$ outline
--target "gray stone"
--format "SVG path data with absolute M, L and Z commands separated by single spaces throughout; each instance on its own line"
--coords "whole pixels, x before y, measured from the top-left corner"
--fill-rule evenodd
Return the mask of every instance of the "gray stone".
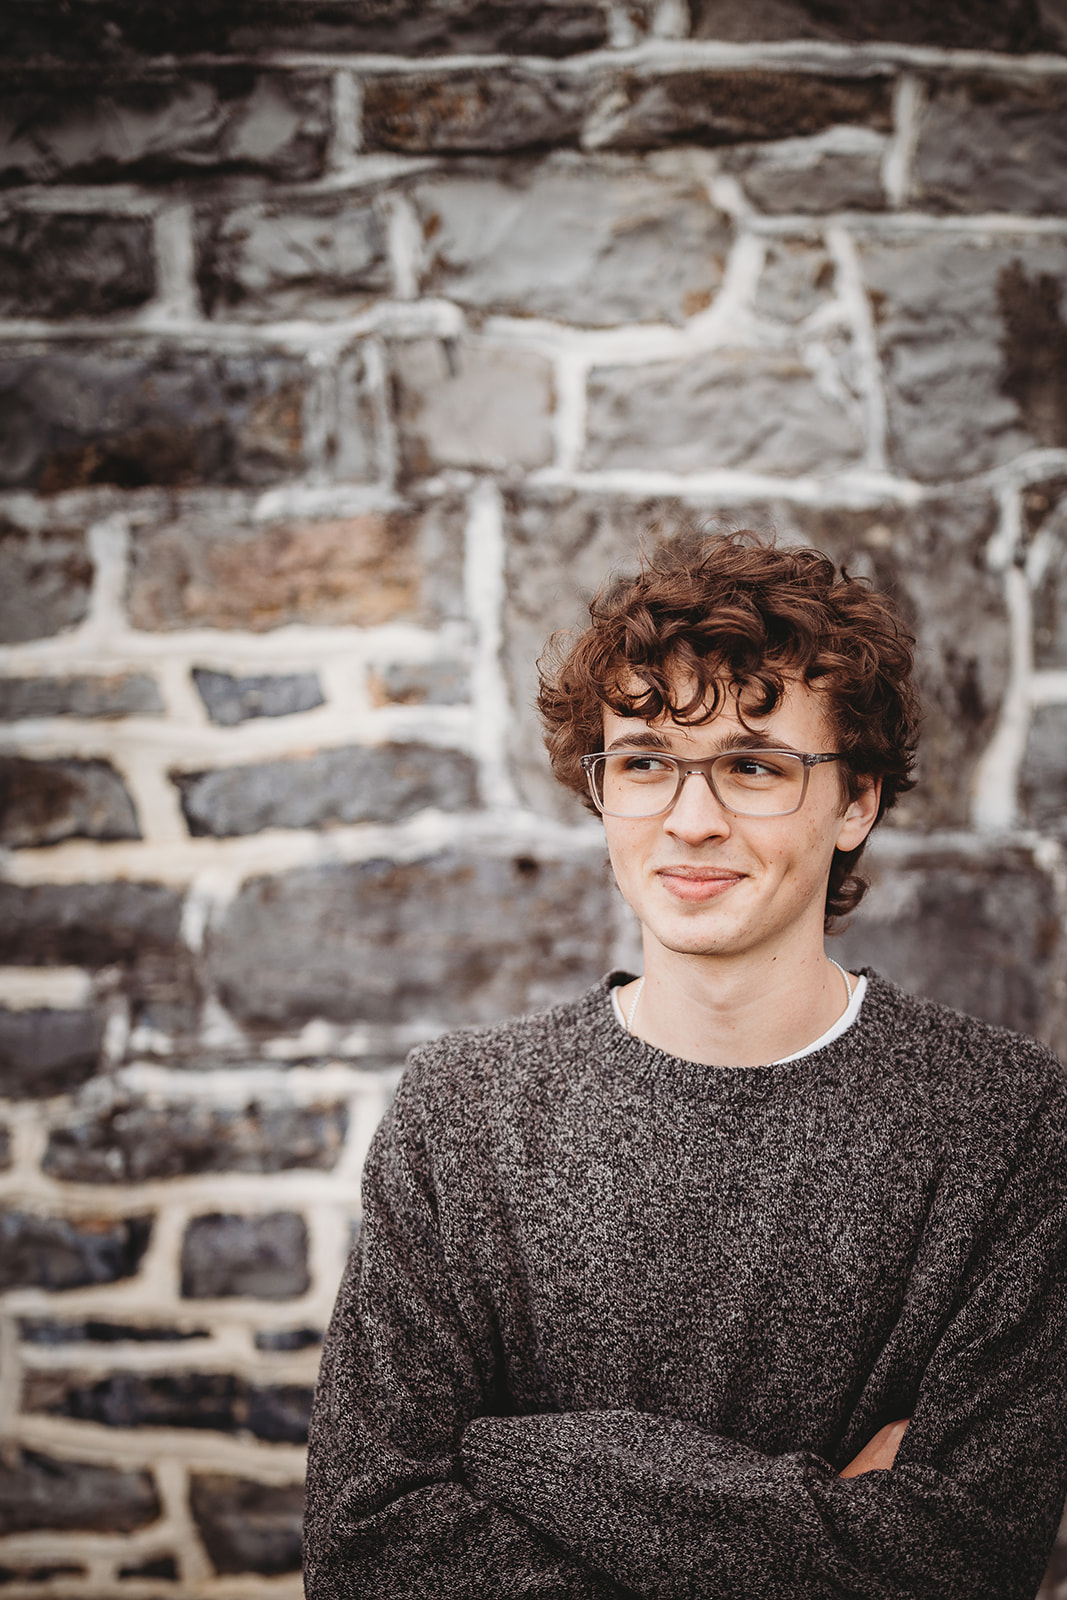
M 394 662 L 372 666 L 368 672 L 368 690 L 375 705 L 398 704 L 450 705 L 468 702 L 470 695 L 469 675 L 464 665 L 457 661 L 438 661 L 429 663 L 409 662 Z
M 57 1370 L 28 1373 L 23 1386 L 22 1406 L 26 1412 L 60 1416 L 107 1427 L 130 1428 L 146 1427 L 208 1429 L 227 1433 L 246 1432 L 269 1442 L 306 1444 L 312 1390 L 297 1385 L 254 1385 L 231 1373 L 174 1372 L 158 1375 L 121 1371 L 99 1378 Z
M 1019 779 L 1022 811 L 1028 824 L 1040 830 L 1063 835 L 1067 832 L 1067 705 L 1040 706 L 1033 712 L 1028 741 Z
M 59 1180 L 80 1183 L 136 1183 L 201 1173 L 230 1171 L 271 1173 L 300 1168 L 330 1170 L 337 1162 L 347 1129 L 347 1113 L 343 1106 L 252 1105 L 239 1110 L 201 1104 L 157 1106 L 132 1099 L 95 1114 L 87 1107 L 77 1107 L 65 1121 L 51 1129 L 42 1169 Z
M 273 1353 L 288 1353 L 322 1345 L 323 1335 L 321 1329 L 304 1327 L 302 1328 L 268 1329 L 257 1329 L 254 1335 L 255 1350 Z
M 911 202 L 921 208 L 952 212 L 1000 211 L 1038 215 L 1067 212 L 1067 85 L 1061 77 L 1015 78 L 1003 74 L 966 76 L 956 74 L 933 81 L 923 112 L 913 170 Z
M 197 1529 L 217 1574 L 254 1572 L 265 1575 L 299 1571 L 301 1564 L 301 1536 L 304 1498 L 302 1485 L 273 1485 L 230 1476 L 193 1474 L 190 1483 L 190 1504 Z
M 700 354 L 690 360 L 595 368 L 589 379 L 588 438 L 583 463 L 588 469 L 647 468 L 685 473 L 730 468 L 787 475 L 833 472 L 862 458 L 864 439 L 857 410 L 829 391 L 799 352 L 728 349 Z
M 135 1276 L 151 1236 L 152 1219 L 143 1215 L 124 1219 L 85 1218 L 75 1221 L 11 1209 L 0 1212 L 0 1289 L 38 1288 L 56 1291 L 114 1282 Z
M 145 1561 L 121 1565 L 118 1572 L 118 1578 L 149 1579 L 159 1578 L 171 1581 L 177 1581 L 180 1575 L 176 1558 L 170 1555 L 152 1557 Z
M 0 756 L 0 843 L 11 849 L 50 846 L 74 837 L 102 840 L 137 839 L 142 837 L 133 802 L 121 778 L 110 763 L 100 759 L 35 761 L 15 756 Z
M 492 72 L 462 67 L 444 71 L 380 74 L 364 81 L 363 148 L 410 153 L 526 150 L 576 144 L 591 93 L 584 79 L 561 73 L 531 72 L 516 65 L 502 70 L 498 65 Z
M 264 318 L 333 317 L 357 314 L 373 296 L 388 292 L 393 285 L 382 213 L 371 203 L 358 204 L 346 195 L 342 201 L 308 203 L 300 209 L 280 205 L 250 205 L 207 214 L 199 225 L 197 276 L 203 305 L 209 315 L 258 320 Z
M 450 466 L 498 471 L 545 466 L 552 460 L 554 446 L 550 420 L 555 404 L 552 366 L 544 356 L 532 351 L 476 343 L 421 339 L 393 347 L 394 399 L 402 462 L 408 474 L 425 477 Z
M 198 692 L 213 723 L 224 726 L 234 726 L 254 718 L 288 716 L 309 710 L 325 704 L 318 673 L 310 672 L 280 676 L 252 676 L 239 678 L 228 673 L 193 667 L 192 675 Z
M 6 1125 L 0 1125 L 0 1170 L 5 1171 L 12 1166 L 12 1148 L 10 1131 Z
M 847 0 L 691 0 L 690 9 L 694 38 L 738 41 L 812 39 L 847 42 L 887 41 L 952 48 L 1024 52 L 1055 47 L 1055 32 L 1030 0 L 942 0 L 935 6 L 927 0 L 868 0 L 860 7 Z
M 400 863 L 381 861 L 311 868 L 246 883 L 211 936 L 211 962 L 223 1002 L 241 1021 L 265 1027 L 296 1026 L 311 1018 L 387 1023 L 436 1021 L 457 1025 L 491 1021 L 576 994 L 608 968 L 613 940 L 614 894 L 605 864 L 517 857 L 502 860 L 482 851 Z
M 1031 538 L 1039 536 L 1046 548 L 1046 557 L 1033 600 L 1033 646 L 1035 666 L 1040 669 L 1067 670 L 1067 476 L 1041 484 L 1033 484 L 1023 492 L 1024 515 Z
M 832 942 L 833 955 L 855 971 L 857 964 L 868 964 L 907 989 L 1004 1026 L 1040 1036 L 1051 1009 L 1055 961 L 1061 936 L 1053 886 L 1024 853 L 1009 848 L 983 856 L 927 845 L 902 860 L 874 848 L 871 860 L 871 890 L 846 932 Z
M 293 1299 L 307 1292 L 310 1281 L 307 1264 L 307 1231 L 303 1218 L 293 1211 L 281 1211 L 252 1216 L 212 1214 L 196 1217 L 188 1224 L 181 1248 L 181 1295 L 187 1299 L 247 1297 L 270 1301 Z
M 97 1071 L 102 1031 L 101 1018 L 91 1009 L 64 1010 L 44 1008 L 12 1010 L 0 1009 L 0 1096 L 7 1098 L 39 1098 L 71 1092 Z
M 188 70 L 140 76 L 140 81 L 114 82 L 99 90 L 86 84 L 66 85 L 60 93 L 15 88 L 4 95 L 0 132 L 0 180 L 8 184 L 52 182 L 60 178 L 94 182 L 137 179 L 171 181 L 175 177 L 231 172 L 262 173 L 281 180 L 306 180 L 318 176 L 323 169 L 330 128 L 330 85 L 327 77 L 310 74 L 254 71 L 242 66 L 211 71 Z
M 62 527 L 33 530 L 23 528 L 0 515 L 0 644 L 14 644 L 55 634 L 79 624 L 87 614 L 94 571 L 84 530 Z
M 790 324 L 799 322 L 827 303 L 835 286 L 835 270 L 831 259 L 823 246 L 799 239 L 769 240 L 754 302 L 756 311 L 761 315 Z
M 211 1337 L 208 1328 L 182 1329 L 171 1326 L 118 1323 L 91 1318 L 83 1321 L 65 1322 L 49 1318 L 19 1318 L 18 1329 L 20 1338 L 24 1343 L 49 1346 L 86 1343 L 176 1343 Z
M 955 479 L 998 466 L 1033 448 L 1067 446 L 1067 326 L 1060 300 L 1067 273 L 1067 241 L 1043 238 L 982 240 L 944 233 L 896 240 L 860 241 L 862 268 L 873 307 L 885 378 L 893 466 L 922 479 Z
M 371 627 L 396 621 L 430 624 L 462 614 L 462 506 L 447 500 L 394 512 L 369 511 L 342 519 L 238 524 L 192 516 L 139 529 L 133 545 L 127 602 L 133 626 L 155 632 L 194 626 L 261 632 L 288 624 Z
M 54 1457 L 11 1447 L 0 1460 L 0 1534 L 14 1534 L 44 1529 L 57 1532 L 82 1531 L 126 1533 L 155 1521 L 163 1512 L 149 1471 L 130 1471 Z
M 133 965 L 139 957 L 152 953 L 173 960 L 180 937 L 182 895 L 163 885 L 118 880 L 109 882 L 23 886 L 0 882 L 0 963 L 23 965 L 76 965 L 95 970 L 116 964 Z
M 309 827 L 370 821 L 395 822 L 430 807 L 453 812 L 477 805 L 477 770 L 470 756 L 458 751 L 415 744 L 343 747 L 277 761 L 171 776 L 180 790 L 183 813 L 193 836 L 233 837 L 272 827 Z
M 423 289 L 481 310 L 542 317 L 595 326 L 629 322 L 668 321 L 678 325 L 710 303 L 721 284 L 731 240 L 729 223 L 709 202 L 706 185 L 685 160 L 673 153 L 643 163 L 610 155 L 578 158 L 568 153 L 535 165 L 523 164 L 442 175 L 418 184 L 412 192 L 427 242 L 428 263 Z
M 83 718 L 114 718 L 126 715 L 160 714 L 166 710 L 155 678 L 143 673 L 118 674 L 53 678 L 44 677 L 0 678 L 0 720 L 14 720 L 68 716 Z
M 0 220 L 0 316 L 42 317 L 97 316 L 133 308 L 149 300 L 156 290 L 151 223 L 145 218 L 26 211 L 13 213 Z
M 289 476 L 304 467 L 303 409 L 307 375 L 301 360 L 277 353 L 233 354 L 174 349 L 156 357 L 121 349 L 57 348 L 0 359 L 0 482 L 1 486 L 36 488 L 45 495 L 94 484 L 179 486 L 200 483 L 257 486 Z
M 865 129 L 843 130 L 849 137 L 832 145 L 818 139 L 800 140 L 736 149 L 724 162 L 724 169 L 736 175 L 747 198 L 762 211 L 819 215 L 840 210 L 877 210 L 885 207 L 886 197 L 880 173 L 887 137 Z

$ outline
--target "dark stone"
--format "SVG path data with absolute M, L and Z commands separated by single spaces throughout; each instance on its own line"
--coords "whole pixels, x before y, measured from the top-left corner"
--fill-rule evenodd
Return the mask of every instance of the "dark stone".
M 152 632 L 191 627 L 263 631 L 288 624 L 371 627 L 394 621 L 429 623 L 463 615 L 462 566 L 463 507 L 449 499 L 419 509 L 391 512 L 370 511 L 345 519 L 232 525 L 192 516 L 138 530 L 133 543 L 128 603 L 132 625 Z
M 57 1532 L 78 1531 L 131 1532 L 156 1520 L 162 1513 L 151 1474 L 55 1458 L 33 1451 L 12 1449 L 0 1458 L 0 1533 L 11 1534 L 42 1529 Z
M 1057 30 L 1041 16 L 1041 8 L 1031 0 L 942 0 L 869 0 L 860 7 L 848 0 L 690 0 L 693 37 L 704 39 L 731 40 L 817 39 L 863 43 L 883 41 L 961 49 L 1007 51 L 1019 53 L 1056 48 Z
M 254 718 L 288 716 L 309 710 L 325 704 L 318 673 L 310 672 L 281 676 L 254 676 L 238 678 L 228 673 L 193 667 L 193 680 L 212 722 L 224 726 L 233 726 Z
M 1001 75 L 952 76 L 933 81 L 922 116 L 913 172 L 912 203 L 927 209 L 955 212 L 1063 213 L 1067 208 L 1067 186 L 1062 179 L 1067 158 L 1067 84 L 1059 77 L 1018 79 Z
M 197 233 L 197 280 L 207 314 L 255 318 L 332 317 L 357 314 L 374 296 L 389 292 L 392 282 L 383 215 L 373 203 L 355 204 L 348 194 L 343 199 L 306 203 L 299 209 L 277 203 L 270 206 L 252 205 L 209 213 L 201 218 Z
M 166 710 L 155 678 L 141 673 L 56 678 L 37 677 L 19 678 L 0 678 L 0 721 L 67 716 L 83 718 L 114 718 L 126 715 L 159 714 Z
M 258 173 L 289 182 L 315 178 L 322 173 L 330 130 L 330 86 L 328 78 L 309 73 L 273 73 L 236 65 L 211 71 L 154 72 L 129 82 L 115 75 L 98 87 L 79 80 L 41 90 L 10 83 L 1 99 L 5 112 L 0 127 L 0 181 L 11 184 L 78 180 L 82 182 L 132 181 L 165 182 L 207 175 Z
M 1026 822 L 1037 829 L 1063 835 L 1067 832 L 1067 705 L 1049 705 L 1036 708 L 1033 713 L 1026 751 L 1020 774 L 1020 798 Z
M 1024 516 L 1031 536 L 1039 535 L 1045 545 L 1046 554 L 1033 602 L 1033 645 L 1035 666 L 1040 669 L 1067 670 L 1067 477 L 1029 486 L 1023 493 Z
M 329 1170 L 336 1164 L 348 1125 L 345 1107 L 250 1106 L 237 1111 L 202 1104 L 158 1106 L 132 1102 L 92 1116 L 85 1108 L 76 1108 L 67 1122 L 51 1130 L 42 1168 L 56 1179 L 82 1183 L 134 1183 L 209 1172 L 233 1171 L 271 1173 L 300 1168 Z
M 156 1557 L 140 1563 L 119 1567 L 119 1578 L 148 1579 L 156 1578 L 177 1581 L 179 1574 L 176 1558 L 168 1555 Z
M 393 347 L 393 401 L 403 467 L 408 476 L 423 477 L 451 467 L 502 471 L 549 466 L 555 451 L 550 419 L 555 406 L 553 366 L 539 351 L 429 338 L 409 340 Z
M 833 954 L 852 969 L 868 964 L 906 989 L 950 1005 L 991 1022 L 1031 1034 L 1039 1034 L 1051 1008 L 1054 983 L 1053 966 L 1061 937 L 1053 886 L 1024 853 L 1009 848 L 984 857 L 937 847 L 920 848 L 904 859 L 879 853 L 875 844 L 870 863 L 872 888 L 846 932 L 833 942 Z
M 256 1572 L 267 1576 L 301 1569 L 301 1536 L 304 1498 L 302 1485 L 270 1485 L 230 1476 L 193 1474 L 190 1484 L 190 1504 L 198 1532 L 218 1574 Z
M 0 1211 L 0 1289 L 35 1288 L 62 1290 L 127 1279 L 135 1275 L 148 1244 L 152 1225 L 151 1217 L 141 1216 L 118 1220 L 109 1218 L 70 1220 L 14 1210 Z
M 398 1023 L 432 1018 L 457 1025 L 494 1020 L 577 994 L 608 968 L 614 935 L 612 890 L 605 865 L 598 862 L 496 857 L 483 851 L 398 863 L 376 861 L 302 869 L 280 877 L 252 880 L 242 888 L 212 938 L 211 960 L 224 1004 L 243 1022 L 290 1029 L 315 1016 L 342 1022 Z
M 268 1442 L 303 1444 L 307 1442 L 312 1402 L 313 1390 L 307 1386 L 285 1384 L 281 1385 L 258 1385 L 249 1387 L 248 1429 L 256 1437 Z
M 321 1345 L 323 1338 L 322 1330 L 314 1328 L 294 1328 L 292 1329 L 258 1329 L 254 1335 L 254 1346 L 259 1351 L 275 1353 L 289 1353 Z
M 182 895 L 162 885 L 118 880 L 100 883 L 23 885 L 0 883 L 0 962 L 19 965 L 74 965 L 96 970 L 113 964 L 134 965 L 139 957 L 154 954 L 173 958 L 180 936 Z
M 51 846 L 71 837 L 103 840 L 138 839 L 142 837 L 131 795 L 110 762 L 101 759 L 34 761 L 16 756 L 0 756 L 0 843 L 11 849 Z
M 307 1265 L 307 1233 L 303 1218 L 295 1212 L 282 1211 L 255 1216 L 210 1214 L 194 1218 L 188 1225 L 182 1244 L 181 1265 L 182 1297 L 189 1299 L 211 1299 L 243 1296 L 272 1301 L 294 1298 L 306 1293 L 310 1282 Z
M 409 153 L 434 152 L 500 152 L 577 144 L 590 92 L 583 80 L 565 74 L 533 73 L 516 66 L 485 71 L 465 68 L 373 76 L 364 80 L 363 148 Z
M 174 1372 L 160 1375 L 117 1371 L 99 1379 L 59 1371 L 28 1371 L 23 1383 L 23 1410 L 63 1417 L 109 1427 L 207 1429 L 229 1433 L 244 1432 L 271 1442 L 306 1444 L 312 1389 L 292 1385 L 256 1386 L 235 1375 L 210 1372 Z
M 32 1008 L 28 1009 L 0 1009 L 0 1096 L 7 1098 L 41 1098 L 69 1092 L 82 1084 L 97 1071 L 102 1032 L 100 1015 L 89 1009 Z
M 0 1582 L 6 1583 L 19 1582 L 44 1583 L 66 1577 L 84 1577 L 86 1573 L 85 1568 L 79 1564 L 63 1563 L 13 1569 L 5 1566 L 0 1566 Z
M 0 514 L 0 644 L 14 644 L 59 633 L 80 623 L 86 617 L 94 571 L 84 530 L 71 528 L 29 529 L 18 526 Z M 27 440 L 24 447 L 30 457 L 36 447 Z
M 151 222 L 147 218 L 20 211 L 0 220 L 0 314 L 10 317 L 82 317 L 103 315 L 143 304 L 156 292 Z
M 12 356 L 0 361 L 0 486 L 36 488 L 44 495 L 100 483 L 132 488 L 148 485 L 228 484 L 253 486 L 274 482 L 302 470 L 305 372 L 300 360 L 276 353 L 232 354 L 174 350 L 154 358 L 132 351 L 56 347 L 43 353 Z
M 19 1337 L 23 1342 L 35 1345 L 54 1346 L 75 1343 L 172 1343 L 209 1338 L 211 1333 L 207 1328 L 187 1329 L 165 1326 L 116 1323 L 91 1318 L 83 1321 L 65 1322 L 49 1318 L 19 1318 Z
M 209 772 L 171 775 L 180 790 L 183 813 L 193 836 L 235 837 L 272 827 L 308 827 L 369 821 L 396 822 L 431 807 L 446 811 L 465 810 L 477 804 L 477 770 L 471 758 L 462 752 L 427 745 L 397 745 L 344 747 L 250 766 L 221 768 Z
M 1000 393 L 1016 404 L 1024 425 L 1039 444 L 1053 448 L 1067 445 L 1067 321 L 1062 301 L 1066 274 L 1062 260 L 1058 277 L 1044 271 L 1028 275 L 1022 263 L 1015 260 L 998 274 L 997 290 L 998 307 L 1003 324 Z
M 10 1131 L 6 1125 L 0 1125 L 0 1170 L 8 1170 L 12 1163 L 11 1138 Z
M 468 673 L 462 663 L 454 661 L 440 661 L 431 663 L 395 662 L 371 667 L 368 672 L 368 690 L 375 705 L 404 704 L 446 705 L 466 703 L 470 696 Z

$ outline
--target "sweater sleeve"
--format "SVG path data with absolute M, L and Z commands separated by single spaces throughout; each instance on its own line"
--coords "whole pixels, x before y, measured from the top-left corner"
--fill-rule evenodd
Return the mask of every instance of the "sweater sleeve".
M 536 1596 L 543 1600 L 612 1600 L 625 1592 L 605 1577 L 595 1575 L 548 1534 L 461 1482 L 457 1450 L 470 1417 L 493 1407 L 492 1328 L 471 1326 L 460 1311 L 439 1235 L 430 1164 L 419 1132 L 418 1106 L 403 1086 L 372 1144 L 364 1174 L 362 1233 L 347 1265 L 323 1353 L 310 1430 L 305 1521 L 305 1583 L 308 1600 L 431 1600 L 483 1600 L 484 1595 Z

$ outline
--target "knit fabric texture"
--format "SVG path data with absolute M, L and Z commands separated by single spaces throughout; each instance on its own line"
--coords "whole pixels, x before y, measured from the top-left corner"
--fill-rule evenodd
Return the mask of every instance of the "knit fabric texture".
M 310 1600 L 493 1600 L 497 1597 L 687 1597 L 722 1600 L 1032 1600 L 1041 1581 L 1067 1486 L 1067 1076 L 1043 1045 L 914 997 L 872 973 L 858 1021 L 834 1042 L 799 1060 L 761 1068 L 715 1068 L 676 1059 L 619 1029 L 606 979 L 576 1002 L 493 1028 L 453 1034 L 416 1051 L 366 1161 L 363 1222 L 325 1345 L 311 1428 L 305 1558 Z M 837 1475 L 884 1423 L 911 1417 L 893 1468 L 842 1481 Z

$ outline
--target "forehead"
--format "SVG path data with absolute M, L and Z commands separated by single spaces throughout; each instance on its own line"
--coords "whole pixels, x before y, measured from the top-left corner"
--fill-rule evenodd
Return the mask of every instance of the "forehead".
M 675 740 L 693 743 L 716 742 L 735 732 L 752 730 L 765 737 L 780 738 L 785 744 L 806 752 L 817 752 L 832 749 L 833 724 L 830 701 L 826 692 L 795 677 L 786 677 L 783 693 L 774 709 L 767 714 L 758 715 L 746 705 L 746 692 L 728 689 L 715 712 L 705 720 L 691 719 L 681 722 L 666 713 L 649 720 L 631 716 L 625 717 L 608 707 L 602 707 L 605 742 L 650 728 Z M 693 682 L 680 675 L 672 684 L 672 701 L 684 706 L 692 696 Z M 643 686 L 635 678 L 632 688 L 639 692 Z

